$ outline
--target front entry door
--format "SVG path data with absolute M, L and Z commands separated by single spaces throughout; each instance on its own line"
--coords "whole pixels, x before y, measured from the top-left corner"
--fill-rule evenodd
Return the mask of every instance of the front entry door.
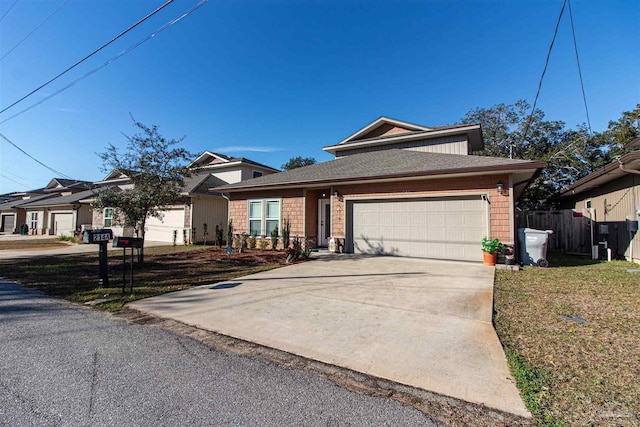
M 331 206 L 330 199 L 321 199 L 319 201 L 318 224 L 319 228 L 318 235 L 318 246 L 327 247 L 331 234 Z

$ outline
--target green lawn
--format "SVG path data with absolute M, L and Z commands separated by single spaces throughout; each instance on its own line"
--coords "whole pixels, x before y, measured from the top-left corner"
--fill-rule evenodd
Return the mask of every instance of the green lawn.
M 627 270 L 640 270 L 640 265 L 619 261 L 607 263 L 550 253 L 551 268 L 528 267 L 518 272 L 500 270 L 496 272 L 494 296 L 495 311 L 494 322 L 522 394 L 538 425 L 576 425 L 613 426 L 640 425 L 640 272 L 632 273 Z M 561 316 L 573 316 L 585 319 L 587 323 L 576 323 Z
M 135 300 L 203 284 L 218 282 L 278 267 L 285 264 L 285 252 L 264 251 L 248 251 L 244 253 L 227 256 L 226 251 L 211 247 L 193 246 L 169 247 L 155 247 L 145 248 L 145 263 L 141 266 L 135 264 L 133 293 L 122 293 L 122 251 L 109 251 L 109 287 L 98 287 L 98 258 L 97 253 L 6 260 L 0 261 L 0 275 L 28 286 L 39 289 L 48 294 L 80 303 L 106 298 L 111 300 L 95 307 L 113 311 L 121 310 L 125 303 Z

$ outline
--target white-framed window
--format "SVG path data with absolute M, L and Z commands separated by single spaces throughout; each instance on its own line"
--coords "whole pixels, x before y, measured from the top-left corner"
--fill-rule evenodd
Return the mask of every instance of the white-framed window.
M 262 201 L 249 201 L 249 234 L 252 236 L 260 236 L 264 235 L 262 232 Z
M 38 212 L 30 212 L 29 218 L 30 222 L 30 230 L 37 230 L 38 226 Z
M 249 200 L 248 207 L 249 234 L 253 236 L 262 236 L 269 237 L 271 232 L 277 227 L 279 236 L 281 233 L 281 228 L 280 224 L 281 220 L 281 199 L 264 199 L 262 200 Z
M 104 222 L 103 220 L 104 227 L 111 227 L 113 224 L 113 208 L 104 208 L 103 216 Z

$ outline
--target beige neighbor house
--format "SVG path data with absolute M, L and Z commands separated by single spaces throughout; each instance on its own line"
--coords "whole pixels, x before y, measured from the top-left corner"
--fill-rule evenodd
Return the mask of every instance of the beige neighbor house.
M 0 233 L 10 234 L 19 233 L 22 224 L 28 224 L 25 209 L 21 206 L 27 203 L 44 198 L 51 197 L 53 196 L 49 194 L 43 194 L 42 188 L 34 191 L 10 193 L 8 200 L 0 204 Z M 37 220 L 35 224 L 37 228 Z
M 148 218 L 145 227 L 145 240 L 171 243 L 175 240 L 177 244 L 200 242 L 204 240 L 205 223 L 207 228 L 207 241 L 215 240 L 215 226 L 222 227 L 225 231 L 228 226 L 228 199 L 222 194 L 209 189 L 251 178 L 276 173 L 278 170 L 245 158 L 235 158 L 212 152 L 206 151 L 188 166 L 194 171 L 191 177 L 186 178 L 180 202 L 161 211 L 160 218 Z M 107 208 L 93 211 L 92 228 L 111 228 L 115 235 L 131 234 L 131 231 L 126 231 L 114 219 L 114 209 Z M 119 171 L 113 171 L 102 181 L 95 183 L 102 186 L 111 186 L 116 185 L 123 189 L 129 188 L 133 185 L 127 176 Z
M 598 246 L 600 251 L 605 250 L 604 243 L 611 249 L 613 257 L 622 257 L 635 262 L 640 262 L 640 236 L 637 230 L 640 217 L 640 138 L 636 138 L 624 147 L 635 150 L 621 157 L 617 160 L 575 182 L 553 198 L 552 201 L 559 203 L 561 209 L 572 209 L 593 220 L 592 234 L 594 246 Z
M 281 230 L 286 220 L 290 221 L 292 239 L 296 234 L 310 247 L 327 247 L 331 238 L 346 252 L 381 252 L 399 255 L 453 260 L 482 261 L 480 242 L 483 236 L 496 237 L 504 242 L 515 243 L 514 204 L 532 178 L 541 171 L 544 163 L 469 155 L 484 147 L 480 125 L 461 125 L 441 127 L 427 127 L 385 117 L 381 117 L 338 143 L 323 149 L 337 157 L 330 161 L 220 187 L 214 190 L 230 194 L 230 215 L 236 232 L 268 238 L 271 230 L 276 227 Z
M 48 235 L 73 235 L 77 225 L 83 221 L 90 222 L 91 217 L 89 207 L 80 205 L 78 201 L 91 190 L 92 184 L 86 181 L 68 179 L 54 178 L 42 189 L 28 195 L 0 205 L 3 219 L 3 230 L 10 228 L 11 223 L 6 224 L 11 212 L 14 218 L 8 222 L 13 221 L 14 233 L 19 232 L 22 224 L 26 224 L 29 229 L 29 234 Z

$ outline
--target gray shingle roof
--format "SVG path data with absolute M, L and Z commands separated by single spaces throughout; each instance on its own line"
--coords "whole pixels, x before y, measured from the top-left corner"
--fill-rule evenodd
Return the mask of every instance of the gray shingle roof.
M 11 209 L 21 207 L 26 204 L 45 199 L 55 197 L 49 193 L 45 195 L 33 196 L 28 199 L 24 199 L 20 198 L 4 202 L 4 203 L 0 204 L 0 210 Z
M 343 157 L 330 161 L 244 181 L 216 188 L 219 191 L 230 191 L 242 189 L 254 189 L 282 185 L 300 185 L 327 182 L 362 180 L 373 180 L 381 178 L 444 175 L 453 173 L 509 170 L 510 169 L 529 169 L 533 170 L 541 168 L 545 165 L 537 162 L 482 156 L 462 155 L 420 152 L 398 149 L 388 149 L 390 150 L 367 152 Z
M 188 177 L 184 179 L 183 193 L 190 194 L 211 194 L 209 191 L 210 188 L 222 186 L 228 183 L 212 175 L 193 175 L 195 176 Z
M 78 204 L 80 200 L 86 199 L 95 196 L 99 189 L 92 189 L 79 192 L 64 196 L 56 197 L 51 197 L 26 203 L 20 206 L 22 208 L 38 207 L 55 206 L 68 206 Z

